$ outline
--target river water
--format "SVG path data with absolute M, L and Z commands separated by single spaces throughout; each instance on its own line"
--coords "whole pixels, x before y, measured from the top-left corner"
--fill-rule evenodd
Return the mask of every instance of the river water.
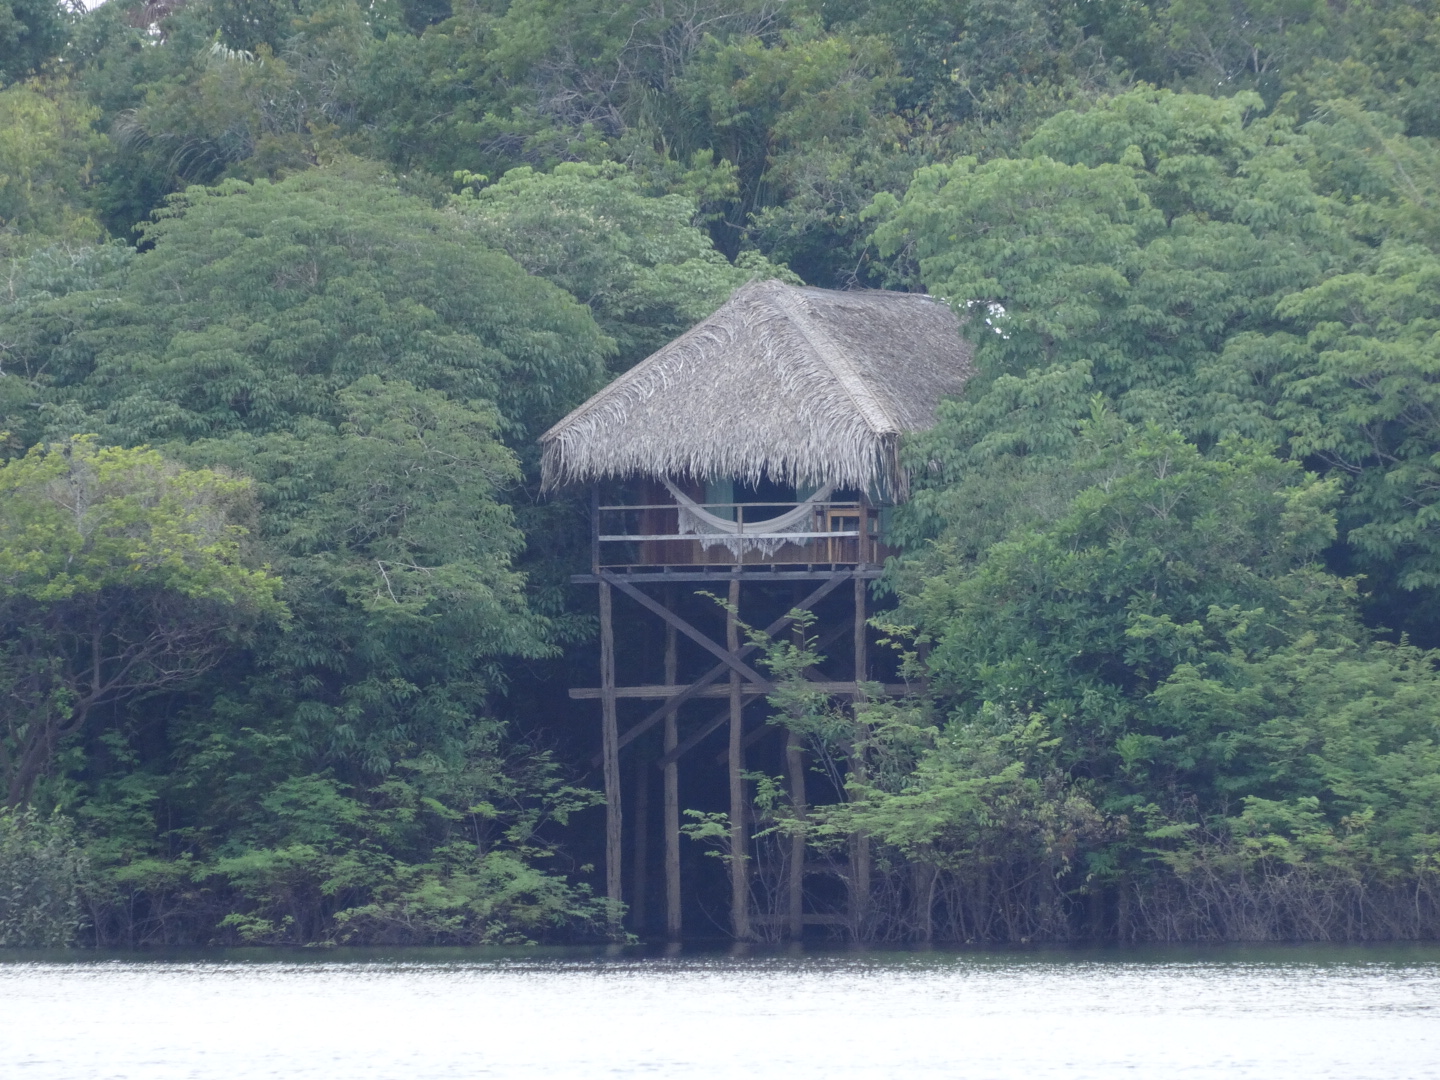
M 886 954 L 645 958 L 565 954 L 416 953 L 287 958 L 25 960 L 0 961 L 0 1075 L 21 1080 L 309 1080 L 439 1080 L 445 1078 L 695 1077 L 782 1080 L 849 1078 L 1028 1080 L 1135 1077 L 1394 1080 L 1440 1076 L 1440 950 L 1418 949 L 1230 950 L 1153 953 Z

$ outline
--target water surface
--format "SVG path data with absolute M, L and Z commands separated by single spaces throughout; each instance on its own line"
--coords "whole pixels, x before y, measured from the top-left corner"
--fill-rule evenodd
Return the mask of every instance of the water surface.
M 444 1078 L 692 1077 L 791 1080 L 869 1077 L 1029 1080 L 1142 1077 L 1389 1079 L 1440 1077 L 1440 950 L 1283 950 L 1137 953 L 922 954 L 656 958 L 440 953 L 204 960 L 14 961 L 0 964 L 0 1073 L 26 1080 L 309 1080 L 440 1080 Z

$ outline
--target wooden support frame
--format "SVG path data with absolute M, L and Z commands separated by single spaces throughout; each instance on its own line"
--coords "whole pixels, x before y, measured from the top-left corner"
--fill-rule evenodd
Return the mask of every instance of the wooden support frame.
M 856 683 L 841 683 L 826 681 L 822 673 L 813 668 L 806 668 L 805 674 L 816 693 L 855 697 L 861 692 Z M 842 622 L 817 641 L 814 647 L 817 652 L 822 652 L 846 633 L 850 628 L 850 624 Z M 747 749 L 775 729 L 772 725 L 763 725 L 745 736 L 744 745 Z M 909 692 L 910 687 L 902 685 L 889 685 L 884 688 L 888 696 L 901 696 Z M 723 751 L 716 756 L 716 763 L 723 763 L 725 756 Z
M 772 683 L 740 658 L 738 646 L 732 649 L 724 648 L 679 616 L 618 575 L 602 570 L 598 575 L 606 582 L 618 589 L 714 655 L 737 674 L 767 691 L 773 688 Z M 738 576 L 732 579 L 731 593 L 738 591 L 739 581 Z
M 722 663 L 710 669 L 697 681 L 687 686 L 650 713 L 644 720 L 627 730 L 619 741 L 619 748 L 623 748 L 673 711 L 697 696 L 726 672 L 728 665 Z M 836 572 L 828 576 L 821 585 L 791 610 L 810 610 L 853 575 Z M 767 636 L 772 636 L 787 627 L 792 621 L 788 613 L 767 626 L 763 632 Z M 741 659 L 758 651 L 758 645 L 750 644 L 741 648 L 738 654 Z M 601 754 L 591 760 L 591 769 L 599 766 L 603 760 Z M 667 620 L 667 626 L 675 626 Z
M 663 684 L 632 686 L 618 686 L 613 688 L 614 697 L 621 700 L 669 700 L 675 687 Z M 857 684 L 852 681 L 833 681 L 817 675 L 812 671 L 806 671 L 807 680 L 817 693 L 842 696 L 854 696 L 857 692 Z M 576 687 L 568 691 L 572 700 L 600 700 L 608 691 L 600 687 Z M 694 699 L 729 698 L 728 684 L 706 687 Z M 742 682 L 742 694 L 748 699 L 766 696 L 766 691 Z M 909 684 L 886 684 L 880 688 L 889 695 L 910 692 Z M 622 750 L 628 744 L 622 736 L 620 742 Z M 863 686 L 859 692 L 865 693 Z
M 602 706 L 602 747 L 593 764 L 603 766 L 606 814 L 605 888 L 618 913 L 627 897 L 631 902 L 632 928 L 641 933 L 650 928 L 643 912 L 649 883 L 649 819 L 648 762 L 639 765 L 630 809 L 637 815 L 628 833 L 624 828 L 620 750 L 663 721 L 663 742 L 657 766 L 665 776 L 660 820 L 664 849 L 665 937 L 678 942 L 682 933 L 679 761 L 720 727 L 728 727 L 726 750 L 716 758 L 727 766 L 729 812 L 728 865 L 731 888 L 731 931 L 737 941 L 751 941 L 756 925 L 774 925 L 790 940 L 799 940 L 808 925 L 847 925 L 858 938 L 864 925 L 870 889 L 870 838 L 857 834 L 851 838 L 849 863 L 850 911 L 844 918 L 805 913 L 806 838 L 801 831 L 790 837 L 780 915 L 759 917 L 751 909 L 751 832 L 753 824 L 745 771 L 747 751 L 777 725 L 745 730 L 744 709 L 776 688 L 746 660 L 761 647 L 760 643 L 741 644 L 740 600 L 744 582 L 770 583 L 776 574 L 705 575 L 705 583 L 723 581 L 728 585 L 723 646 L 677 612 L 675 583 L 664 577 L 621 574 L 596 566 L 590 578 L 600 587 L 600 687 L 571 689 L 571 698 L 599 698 Z M 870 691 L 903 695 L 910 686 L 868 686 L 866 590 L 876 575 L 872 567 L 857 566 L 808 576 L 820 584 L 763 630 L 771 638 L 793 623 L 795 610 L 811 610 L 848 580 L 853 584 L 855 616 L 831 627 L 816 644 L 822 650 L 851 631 L 854 651 L 854 680 L 838 683 L 813 667 L 804 673 L 818 692 L 851 697 L 858 705 Z M 617 686 L 614 593 L 618 591 L 661 620 L 665 635 L 663 684 Z M 808 813 L 803 741 L 788 732 L 783 754 L 792 805 L 802 821 Z M 691 699 L 725 696 L 726 707 L 682 742 L 677 713 Z M 679 685 L 678 642 L 682 634 L 719 661 L 694 682 Z M 647 718 L 620 734 L 618 715 L 620 699 L 659 699 Z M 654 598 L 639 587 L 643 583 L 665 583 L 664 599 Z M 863 747 L 857 747 L 852 766 L 858 776 L 864 776 Z M 621 848 L 624 838 L 635 844 L 628 853 Z

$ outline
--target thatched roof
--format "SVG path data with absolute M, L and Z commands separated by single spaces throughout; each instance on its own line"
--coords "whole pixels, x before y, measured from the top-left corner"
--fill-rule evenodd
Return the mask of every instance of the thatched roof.
M 899 435 L 931 426 L 939 398 L 959 392 L 972 372 L 971 346 L 960 337 L 958 318 L 946 304 L 922 295 L 880 291 L 836 291 L 790 286 L 774 280 L 742 286 L 716 313 L 615 380 L 541 436 L 546 487 L 636 474 L 698 479 L 730 477 L 756 483 L 763 472 L 781 483 L 884 489 L 897 494 L 905 487 L 895 454 Z

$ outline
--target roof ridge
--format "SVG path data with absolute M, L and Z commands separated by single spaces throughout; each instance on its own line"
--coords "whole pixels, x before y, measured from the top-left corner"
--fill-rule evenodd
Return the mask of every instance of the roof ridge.
M 822 328 L 813 324 L 808 309 L 797 305 L 789 294 L 793 287 L 775 281 L 779 289 L 770 289 L 771 299 L 807 341 L 847 394 L 872 431 L 878 434 L 898 434 L 902 429 L 898 420 L 871 387 L 860 370 Z

